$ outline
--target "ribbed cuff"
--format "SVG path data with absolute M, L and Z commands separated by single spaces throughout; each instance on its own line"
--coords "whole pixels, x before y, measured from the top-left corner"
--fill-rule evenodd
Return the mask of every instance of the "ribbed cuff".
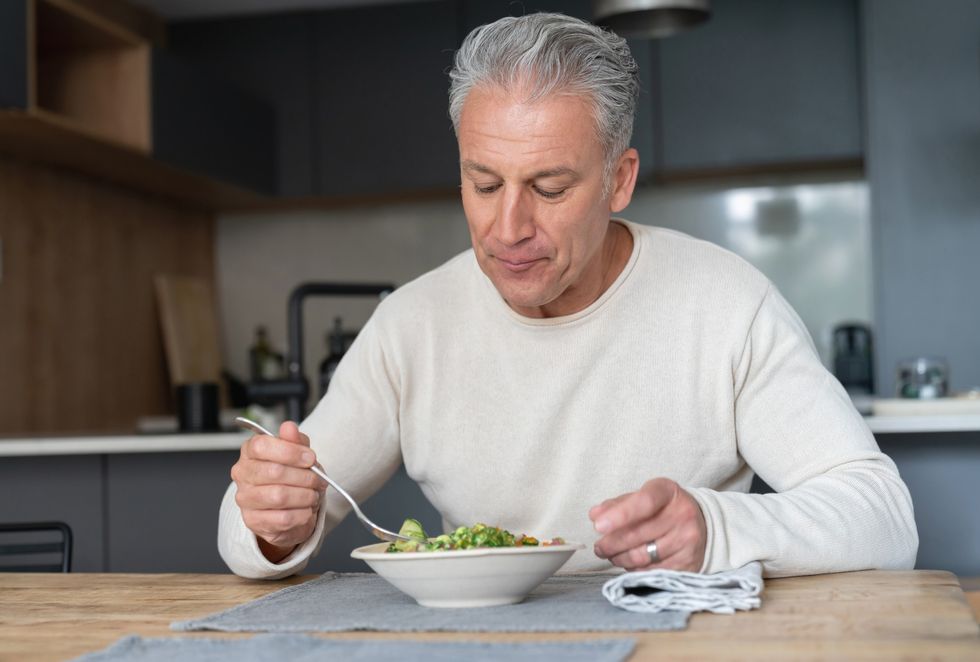
M 240 576 L 255 579 L 278 579 L 295 574 L 303 569 L 311 558 L 318 550 L 324 534 L 326 517 L 325 495 L 321 495 L 321 502 L 315 529 L 312 535 L 279 563 L 273 563 L 264 556 L 259 548 L 256 535 L 245 526 L 240 510 L 235 500 L 237 486 L 233 481 L 227 489 L 222 502 L 219 515 L 218 538 L 219 553 L 231 571 Z

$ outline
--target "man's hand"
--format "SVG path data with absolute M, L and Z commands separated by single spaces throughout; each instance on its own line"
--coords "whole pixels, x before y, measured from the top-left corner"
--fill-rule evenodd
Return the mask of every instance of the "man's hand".
M 707 537 L 706 524 L 699 506 L 692 496 L 673 481 L 665 478 L 657 478 L 647 482 L 637 491 L 612 498 L 590 509 L 589 516 L 598 532 L 604 535 L 595 544 L 594 551 L 598 557 L 607 559 L 615 565 L 630 570 L 661 568 L 699 572 L 703 563 Z M 655 541 L 660 561 L 653 564 L 646 545 Z
M 231 477 L 237 485 L 236 502 L 241 510 L 245 525 L 258 537 L 259 548 L 268 559 L 275 563 L 280 561 L 311 536 L 315 528 L 321 493 L 327 488 L 324 481 L 308 469 L 317 462 L 308 437 L 300 432 L 295 423 L 287 421 L 280 426 L 279 438 L 256 434 L 242 445 L 240 458 L 231 470 Z

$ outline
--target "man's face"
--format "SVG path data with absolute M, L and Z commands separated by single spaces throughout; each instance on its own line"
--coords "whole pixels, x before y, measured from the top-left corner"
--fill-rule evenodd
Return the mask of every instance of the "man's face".
M 497 88 L 475 88 L 467 95 L 458 126 L 462 187 L 462 200 L 477 261 L 503 298 L 518 312 L 533 317 L 567 315 L 587 306 L 598 294 L 604 274 L 603 248 L 611 211 L 620 211 L 603 192 L 604 150 L 595 136 L 590 108 L 579 96 L 555 95 L 530 105 L 520 102 L 519 97 Z

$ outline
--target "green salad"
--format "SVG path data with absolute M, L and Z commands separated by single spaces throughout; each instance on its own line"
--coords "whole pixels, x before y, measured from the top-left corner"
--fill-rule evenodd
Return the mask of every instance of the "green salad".
M 450 533 L 432 537 L 427 536 L 421 524 L 416 519 L 406 519 L 398 533 L 414 540 L 392 542 L 385 551 L 389 553 L 457 550 L 479 548 L 527 546 L 543 546 L 564 544 L 564 540 L 558 537 L 542 542 L 536 538 L 524 535 L 516 536 L 512 533 L 503 529 L 478 523 L 470 527 L 461 526 Z

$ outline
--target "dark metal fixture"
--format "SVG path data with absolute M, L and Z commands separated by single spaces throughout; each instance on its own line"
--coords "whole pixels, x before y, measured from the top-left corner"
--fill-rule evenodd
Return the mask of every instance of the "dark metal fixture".
M 303 321 L 302 304 L 308 296 L 373 297 L 382 297 L 394 291 L 395 286 L 391 284 L 372 284 L 309 282 L 297 286 L 290 294 L 287 311 L 288 319 L 288 342 L 286 366 L 287 375 L 284 379 L 252 383 L 248 387 L 249 398 L 258 402 L 285 401 L 287 405 L 287 419 L 300 422 L 305 414 L 305 403 L 309 395 L 309 383 L 303 372 Z
M 593 0 L 593 8 L 596 23 L 609 28 L 623 37 L 665 37 L 694 27 L 708 20 L 710 13 L 710 0 Z

